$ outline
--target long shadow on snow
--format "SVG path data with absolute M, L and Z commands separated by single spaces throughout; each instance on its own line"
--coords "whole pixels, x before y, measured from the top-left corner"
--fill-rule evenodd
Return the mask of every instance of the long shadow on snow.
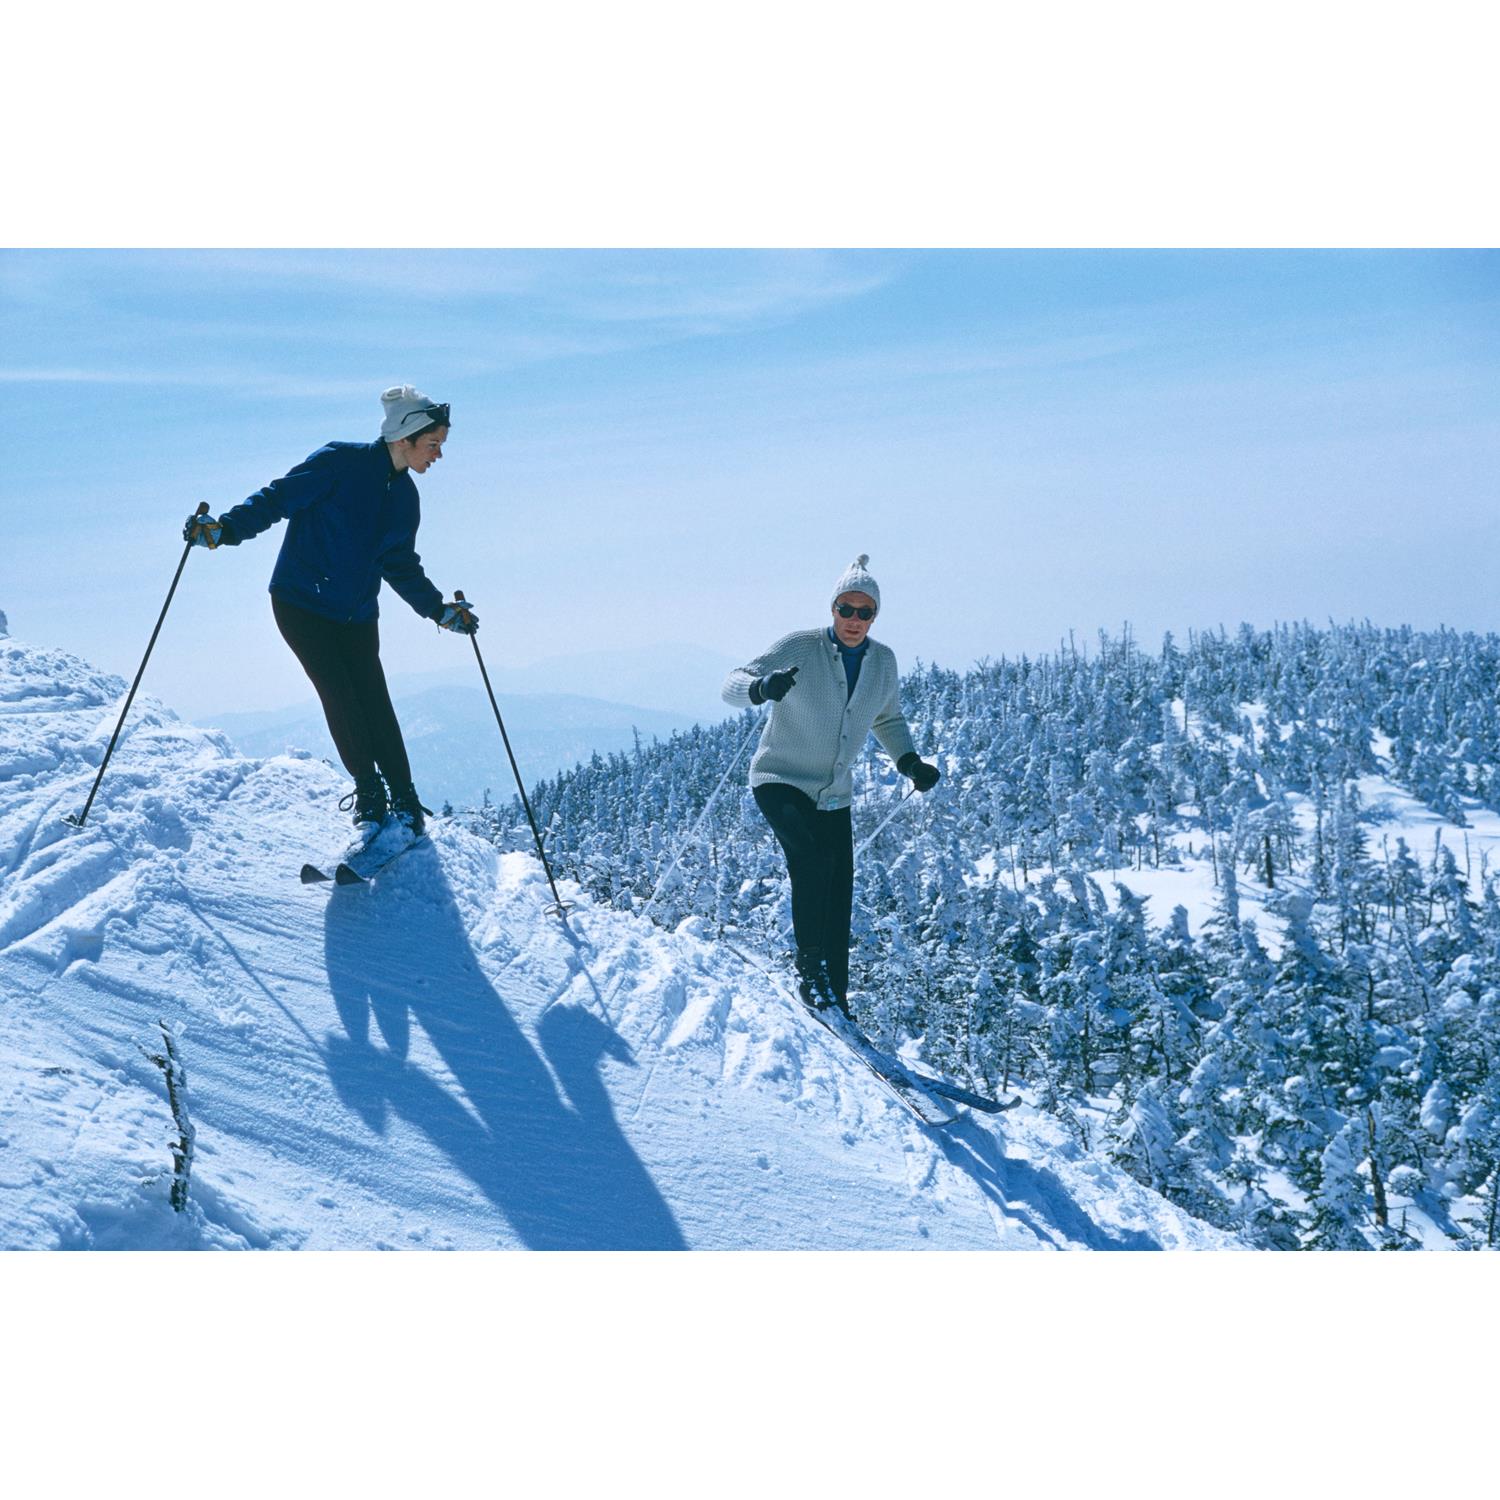
M 1094 1250 L 1161 1251 L 1161 1242 L 1142 1230 L 1110 1231 L 1088 1217 L 1056 1174 L 1023 1160 L 1007 1157 L 997 1136 L 971 1118 L 935 1134 L 948 1161 L 969 1176 L 1009 1219 L 1018 1220 L 1043 1241 L 1063 1245 L 1082 1244 Z
M 551 1073 L 481 970 L 435 851 L 408 854 L 398 890 L 339 889 L 330 894 L 325 921 L 325 953 L 329 983 L 346 1035 L 332 1039 L 325 1053 L 331 1080 L 342 1098 L 377 1131 L 384 1130 L 388 1109 L 420 1130 L 487 1196 L 527 1246 L 536 1249 L 685 1249 L 685 1240 L 669 1207 L 619 1127 L 599 1070 L 604 1056 L 631 1060 L 624 1040 L 596 1017 L 574 1007 L 556 1007 L 541 1022 L 541 1042 L 569 1097 L 560 1098 Z M 452 1079 L 432 1076 L 407 1057 L 413 1018 L 431 1042 Z M 369 1036 L 372 1015 L 386 1046 Z

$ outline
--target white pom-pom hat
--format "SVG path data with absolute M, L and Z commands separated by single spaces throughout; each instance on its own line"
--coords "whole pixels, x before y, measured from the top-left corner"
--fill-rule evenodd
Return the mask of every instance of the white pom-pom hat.
M 394 442 L 413 433 L 430 424 L 440 412 L 445 419 L 448 407 L 433 402 L 424 394 L 411 385 L 389 387 L 381 396 L 384 413 L 380 436 L 387 442 Z
M 878 613 L 880 605 L 880 589 L 875 579 L 868 571 L 869 556 L 861 553 L 839 579 L 834 589 L 831 603 L 836 603 L 839 597 L 846 593 L 859 592 L 867 595 L 873 600 Z

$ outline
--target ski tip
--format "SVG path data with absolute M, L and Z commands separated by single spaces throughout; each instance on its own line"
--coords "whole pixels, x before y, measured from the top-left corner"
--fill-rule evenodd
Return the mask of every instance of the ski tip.
M 985 1099 L 975 1098 L 964 1101 L 973 1109 L 989 1114 L 995 1114 L 1007 1112 L 1020 1106 L 1023 1101 L 1019 1096 L 1013 1096 L 1007 1099 L 995 1101 Z
M 325 882 L 330 878 L 322 870 L 310 864 L 304 864 L 300 873 L 300 879 L 303 884 L 309 884 Z
M 341 886 L 347 886 L 367 883 L 364 878 L 347 864 L 340 864 L 335 873 L 335 882 Z

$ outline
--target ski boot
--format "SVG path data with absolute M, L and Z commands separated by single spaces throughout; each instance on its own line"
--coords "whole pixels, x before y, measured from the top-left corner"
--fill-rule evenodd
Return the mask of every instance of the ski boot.
M 826 1008 L 831 1008 L 840 1012 L 846 1019 L 857 1027 L 858 1025 L 848 1003 L 847 996 L 839 994 L 836 988 L 829 981 L 828 992 L 829 998 L 825 1003 Z
M 339 802 L 340 811 L 352 811 L 356 834 L 368 840 L 378 832 L 390 810 L 385 783 L 378 772 L 356 778 L 355 789 Z
M 395 819 L 407 829 L 415 840 L 425 833 L 425 815 L 431 815 L 431 810 L 422 805 L 412 783 L 408 782 L 404 787 L 392 789 L 390 807 Z
M 829 1007 L 843 1009 L 834 992 L 828 977 L 825 962 L 821 954 L 810 950 L 798 950 L 795 961 L 798 978 L 798 993 L 804 1004 L 814 1009 L 823 1009 Z

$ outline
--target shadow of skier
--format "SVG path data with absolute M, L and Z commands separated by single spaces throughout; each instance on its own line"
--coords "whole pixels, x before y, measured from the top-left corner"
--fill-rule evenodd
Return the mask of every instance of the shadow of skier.
M 528 1249 L 686 1249 L 674 1215 L 621 1130 L 599 1071 L 605 1057 L 632 1061 L 625 1041 L 596 1017 L 574 1007 L 556 1007 L 542 1020 L 542 1043 L 568 1096 L 561 1098 L 551 1072 L 482 971 L 435 851 L 416 851 L 405 857 L 400 891 L 341 890 L 331 893 L 325 918 L 325 958 L 330 989 L 345 1035 L 332 1035 L 323 1051 L 330 1076 L 341 1098 L 377 1132 L 387 1131 L 391 1113 L 420 1131 L 489 1199 Z M 409 1056 L 413 1020 L 436 1051 L 442 1067 L 422 1067 Z M 371 1037 L 372 1016 L 384 1046 Z
M 1065 1248 L 1081 1244 L 1093 1250 L 1158 1251 L 1165 1247 L 1150 1234 L 1139 1230 L 1112 1231 L 1090 1219 L 1055 1172 L 1006 1155 L 998 1135 L 970 1118 L 936 1135 L 948 1162 L 969 1176 L 1008 1219 L 1016 1220 L 1043 1241 Z

